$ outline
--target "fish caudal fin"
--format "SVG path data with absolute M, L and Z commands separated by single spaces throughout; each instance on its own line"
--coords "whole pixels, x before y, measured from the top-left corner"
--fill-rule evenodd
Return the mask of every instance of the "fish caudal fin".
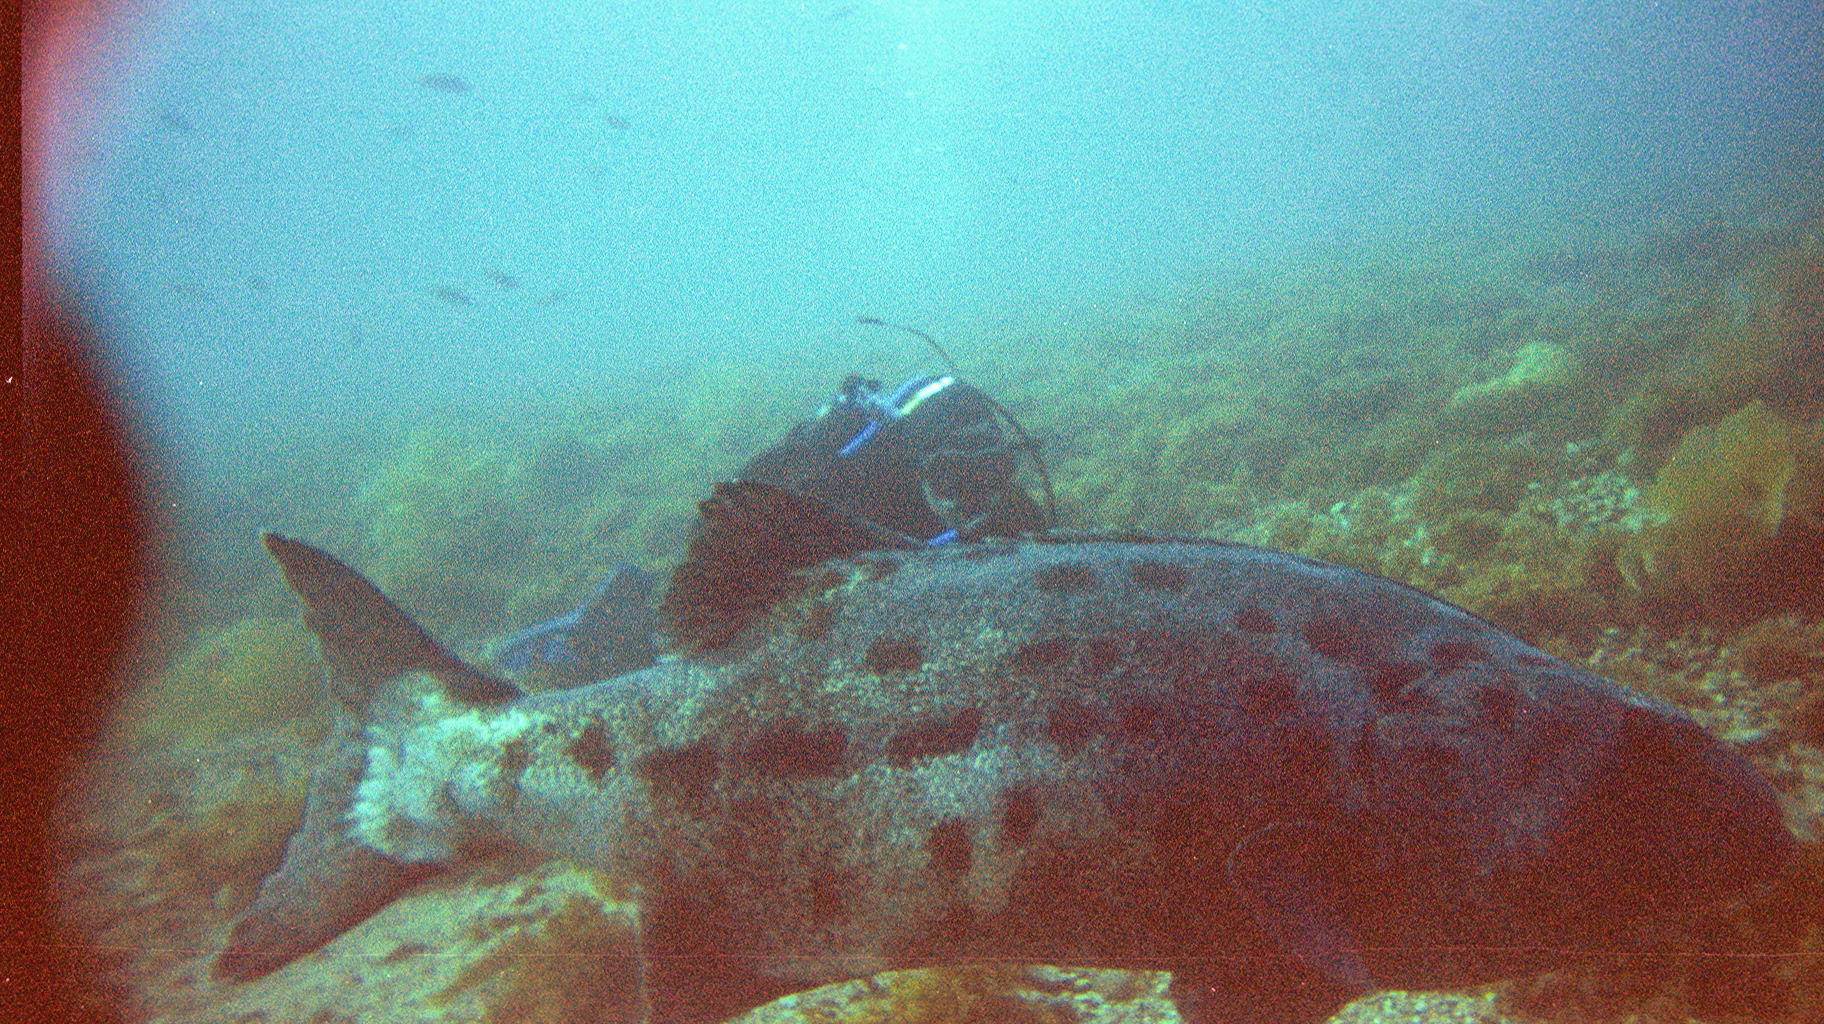
M 407 676 L 433 677 L 456 708 L 505 704 L 523 694 L 514 685 L 479 672 L 455 658 L 363 576 L 328 554 L 303 543 L 268 533 L 263 540 L 305 607 L 305 622 L 319 637 L 325 669 L 325 685 L 336 706 L 336 725 L 326 745 L 326 759 L 313 771 L 302 824 L 289 843 L 279 868 L 265 879 L 251 907 L 236 924 L 214 970 L 220 979 L 243 980 L 266 974 L 319 947 L 375 912 L 435 867 L 391 857 L 349 833 L 370 759 L 370 721 L 390 683 Z
M 375 912 L 433 869 L 399 862 L 348 836 L 345 824 L 365 760 L 365 749 L 352 734 L 353 726 L 345 721 L 331 741 L 336 756 L 313 773 L 302 826 L 289 842 L 280 868 L 265 879 L 254 902 L 236 924 L 213 970 L 218 978 L 240 981 L 262 976 L 314 950 Z

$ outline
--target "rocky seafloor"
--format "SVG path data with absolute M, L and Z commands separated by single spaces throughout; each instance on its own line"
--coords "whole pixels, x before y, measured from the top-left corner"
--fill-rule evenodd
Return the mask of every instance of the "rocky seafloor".
M 1533 240 L 1505 251 L 1447 246 L 1328 258 L 1083 314 L 1024 322 L 984 342 L 949 339 L 972 379 L 997 394 L 1044 443 L 1064 522 L 1073 528 L 1198 534 L 1276 547 L 1380 573 L 1445 597 L 1611 679 L 1677 702 L 1773 778 L 1807 850 L 1806 868 L 1785 887 L 1698 937 L 1688 954 L 1620 970 L 1559 973 L 1463 994 L 1376 994 L 1347 1008 L 1338 1022 L 1662 1024 L 1824 1021 L 1824 322 L 1824 222 L 1815 213 L 1696 225 L 1604 246 Z M 317 953 L 250 984 L 217 984 L 210 961 L 297 823 L 311 758 L 327 727 L 312 641 L 271 573 L 225 598 L 174 593 L 174 619 L 147 631 L 144 672 L 85 776 L 70 787 L 59 843 L 70 941 L 94 996 L 140 1020 L 234 1022 L 439 1021 L 620 1022 L 634 1015 L 632 910 L 616 878 L 505 854 L 425 883 Z M 579 409 L 504 437 L 453 417 L 425 421 L 373 470 L 358 496 L 296 525 L 344 555 L 463 655 L 480 658 L 487 638 L 569 608 L 610 565 L 626 557 L 661 572 L 679 556 L 696 498 L 809 409 L 782 407 L 778 395 L 803 391 L 778 368 L 729 362 L 698 368 L 651 408 Z M 745 1022 L 1166 1022 L 1165 976 L 1040 964 L 897 972 L 792 996 L 739 1018 Z M 243 565 L 192 564 L 187 586 L 200 592 L 213 576 L 258 576 L 251 538 Z

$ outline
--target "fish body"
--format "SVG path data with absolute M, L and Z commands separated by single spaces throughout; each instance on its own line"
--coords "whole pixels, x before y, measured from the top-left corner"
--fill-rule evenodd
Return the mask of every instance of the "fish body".
M 993 960 L 1173 971 L 1173 995 L 1191 1021 L 1318 1021 L 1371 987 L 1429 988 L 1498 978 L 1538 966 L 1526 951 L 1613 952 L 1650 925 L 1743 892 L 1782 872 L 1795 851 L 1769 784 L 1682 712 L 1566 664 L 1448 603 L 1376 576 L 1271 551 L 1192 539 L 1023 539 L 915 550 L 846 551 L 841 531 L 779 521 L 803 510 L 773 489 L 751 484 L 720 488 L 667 604 L 688 655 L 591 687 L 527 696 L 454 660 L 353 571 L 305 544 L 268 538 L 322 640 L 331 688 L 346 714 L 286 860 L 236 929 L 217 973 L 250 978 L 311 950 L 387 900 L 422 868 L 452 861 L 475 842 L 505 840 L 614 873 L 641 893 L 647 1005 L 659 1024 L 720 1020 L 782 993 L 889 968 Z

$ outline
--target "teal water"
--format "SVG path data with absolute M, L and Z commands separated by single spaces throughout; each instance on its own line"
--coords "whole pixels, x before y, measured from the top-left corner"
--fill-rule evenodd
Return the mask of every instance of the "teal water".
M 56 203 L 63 249 L 120 328 L 119 371 L 193 481 L 241 480 L 306 433 L 377 444 L 430 404 L 482 412 L 575 396 L 638 395 L 713 352 L 797 361 L 809 351 L 869 364 L 900 354 L 896 343 L 844 326 L 860 311 L 915 321 L 962 346 L 1041 311 L 1087 308 L 1233 266 L 1274 265 L 1321 246 L 1443 235 L 1474 242 L 1539 231 L 1600 235 L 1654 229 L 1805 192 L 1817 174 L 1824 53 L 1815 3 L 1540 6 L 1479 0 L 1405 4 L 939 3 L 312 5 L 306 10 L 228 1 L 158 8 L 124 67 L 118 101 Z

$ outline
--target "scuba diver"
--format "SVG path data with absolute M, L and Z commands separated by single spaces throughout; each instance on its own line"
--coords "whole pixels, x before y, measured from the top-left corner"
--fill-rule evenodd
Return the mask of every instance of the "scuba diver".
M 879 381 L 852 374 L 843 379 L 833 399 L 738 471 L 739 480 L 770 484 L 823 501 L 891 542 L 927 546 L 1044 530 L 1056 523 L 1051 485 L 1035 443 L 996 399 L 952 375 L 915 376 L 888 392 Z M 652 664 L 658 653 L 654 576 L 624 563 L 575 611 L 524 630 L 491 647 L 491 656 L 504 669 L 515 674 L 537 665 L 565 681 L 595 681 Z M 1036 501 L 1018 479 L 1028 459 L 1042 486 L 1043 503 Z M 948 353 L 922 331 L 865 317 L 859 322 L 887 326 L 918 335 L 954 367 Z
M 1016 480 L 1024 451 L 1002 434 L 997 403 L 985 393 L 951 376 L 914 376 L 889 393 L 876 381 L 852 374 L 843 380 L 833 400 L 738 472 L 740 480 L 771 484 L 819 499 L 850 516 L 910 542 L 934 545 L 992 535 L 1013 535 L 1049 526 L 1047 514 Z

